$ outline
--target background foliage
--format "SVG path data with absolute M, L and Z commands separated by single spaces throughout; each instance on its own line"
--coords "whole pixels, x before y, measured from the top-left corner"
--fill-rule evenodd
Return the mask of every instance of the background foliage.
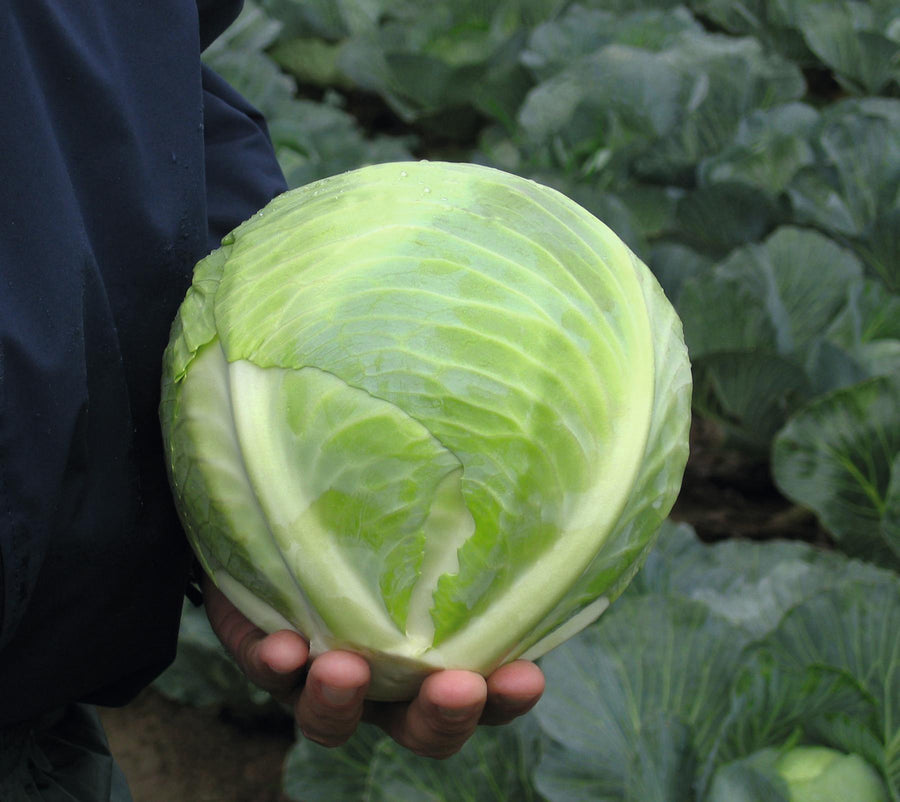
M 260 0 L 206 54 L 206 60 L 264 112 L 285 173 L 292 187 L 368 163 L 414 158 L 473 161 L 503 168 L 560 189 L 608 223 L 654 271 L 683 319 L 694 371 L 696 419 L 705 427 L 704 449 L 737 454 L 746 471 L 762 470 L 782 496 L 817 519 L 821 548 L 786 542 L 700 544 L 688 529 L 667 527 L 658 550 L 631 589 L 594 627 L 545 659 L 549 693 L 533 715 L 514 728 L 481 732 L 461 755 L 441 765 L 407 756 L 374 731 L 364 731 L 347 749 L 329 753 L 300 741 L 286 764 L 285 791 L 296 799 L 502 799 L 515 786 L 517 799 L 667 800 L 786 799 L 772 768 L 777 751 L 792 743 L 823 743 L 863 755 L 882 774 L 893 802 L 900 802 L 900 612 L 900 299 L 900 7 L 891 0 L 690 0 L 682 4 L 660 0 L 435 0 Z M 233 676 L 190 613 L 186 619 L 181 655 L 162 685 L 174 697 L 270 710 Z

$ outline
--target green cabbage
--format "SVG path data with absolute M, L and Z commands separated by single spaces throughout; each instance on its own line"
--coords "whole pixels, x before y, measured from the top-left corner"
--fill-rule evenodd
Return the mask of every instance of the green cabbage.
M 888 802 L 887 790 L 877 771 L 859 755 L 843 753 L 832 748 L 816 746 L 793 747 L 776 761 L 775 768 L 788 787 L 790 802 Z
M 187 535 L 205 569 L 234 604 L 263 629 L 294 628 L 310 639 L 313 655 L 332 648 L 353 649 L 371 661 L 373 699 L 408 699 L 428 672 L 447 666 L 487 672 L 519 656 L 537 657 L 594 620 L 634 575 L 677 494 L 687 456 L 691 381 L 679 320 L 650 272 L 605 225 L 553 189 L 478 165 L 419 162 L 371 166 L 288 191 L 226 237 L 220 248 L 198 264 L 165 354 L 161 419 L 171 481 Z

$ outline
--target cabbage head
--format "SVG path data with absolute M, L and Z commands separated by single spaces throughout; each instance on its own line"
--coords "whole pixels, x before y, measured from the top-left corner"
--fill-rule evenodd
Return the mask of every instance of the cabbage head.
M 635 573 L 676 497 L 687 456 L 691 383 L 680 322 L 652 275 L 613 232 L 582 208 L 554 190 L 500 171 L 474 165 L 416 162 L 369 166 L 285 193 L 223 239 L 222 246 L 198 264 L 165 353 L 161 418 L 170 479 L 189 540 L 205 569 L 233 603 L 263 630 L 294 629 L 310 639 L 313 655 L 334 647 L 353 650 L 368 658 L 373 670 L 372 699 L 408 699 L 426 674 L 444 666 L 487 672 L 520 656 L 535 658 L 593 621 Z
M 786 751 L 775 763 L 776 772 L 787 784 L 790 802 L 888 802 L 887 790 L 876 769 L 859 755 L 842 753 L 832 748 L 819 746 L 798 746 Z

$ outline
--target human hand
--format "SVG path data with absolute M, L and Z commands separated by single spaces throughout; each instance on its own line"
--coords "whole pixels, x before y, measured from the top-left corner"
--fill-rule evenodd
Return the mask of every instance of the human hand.
M 486 679 L 475 672 L 456 670 L 437 671 L 425 679 L 416 698 L 409 702 L 375 702 L 364 699 L 370 679 L 370 667 L 360 655 L 345 651 L 329 651 L 309 661 L 309 645 L 299 634 L 285 630 L 266 635 L 233 606 L 208 578 L 204 578 L 204 600 L 211 627 L 247 677 L 291 709 L 299 728 L 306 737 L 326 746 L 339 746 L 351 737 L 361 720 L 377 724 L 403 746 L 420 755 L 437 758 L 449 757 L 461 748 L 479 724 L 506 724 L 533 708 L 544 690 L 544 676 L 535 664 L 519 660 L 501 667 Z

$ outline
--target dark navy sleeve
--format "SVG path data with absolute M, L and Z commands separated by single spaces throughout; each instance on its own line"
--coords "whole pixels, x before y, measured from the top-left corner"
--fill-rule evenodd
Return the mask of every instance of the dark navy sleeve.
M 197 262 L 221 236 L 285 188 L 260 116 L 220 79 L 201 67 L 200 50 L 236 15 L 241 3 L 210 0 L 159 0 L 153 3 L 123 3 L 119 0 L 9 0 L 0 6 L 0 152 L 4 161 L 0 189 L 0 657 L 0 726 L 27 719 L 73 699 L 114 705 L 128 700 L 172 659 L 189 557 L 165 478 L 157 416 L 160 364 L 170 325 Z
M 209 250 L 218 247 L 224 235 L 287 188 L 281 170 L 273 156 L 267 127 L 261 114 L 218 75 L 204 66 L 202 73 L 204 96 L 205 165 L 207 188 L 207 213 L 209 229 Z
M 196 0 L 199 19 L 200 49 L 204 50 L 236 19 L 243 6 L 243 0 Z

